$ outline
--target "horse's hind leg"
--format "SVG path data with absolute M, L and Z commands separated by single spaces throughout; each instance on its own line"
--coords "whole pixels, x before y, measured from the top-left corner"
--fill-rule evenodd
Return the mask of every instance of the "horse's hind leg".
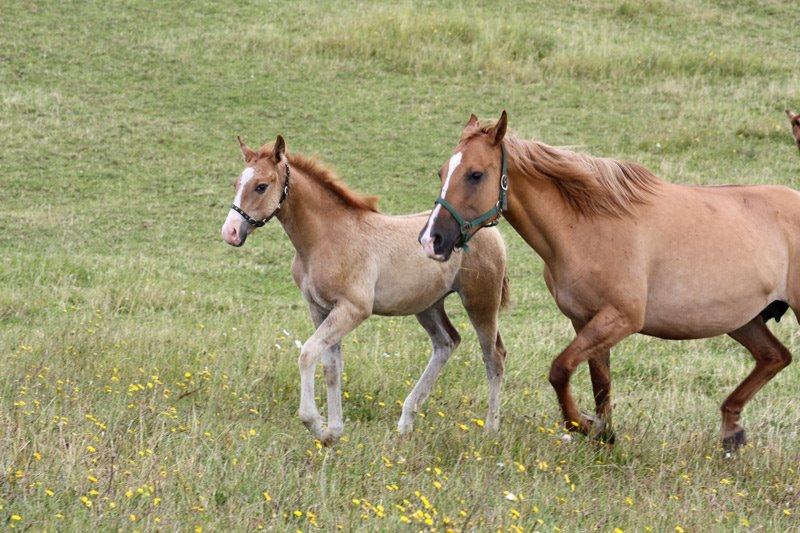
M 770 332 L 761 316 L 757 316 L 746 325 L 728 334 L 750 351 L 756 362 L 754 369 L 726 399 L 721 406 L 722 420 L 722 440 L 724 450 L 729 453 L 734 451 L 745 443 L 745 431 L 739 424 L 741 412 L 744 406 L 753 396 L 759 390 L 781 370 L 791 362 L 791 354 L 785 346 Z
M 429 308 L 415 316 L 431 338 L 432 347 L 431 357 L 423 373 L 404 402 L 400 419 L 398 423 L 398 430 L 402 433 L 408 433 L 413 427 L 413 417 L 418 408 L 426 401 L 443 366 L 460 342 L 460 337 L 457 331 L 448 318 L 444 308 L 444 297 Z
M 499 429 L 500 411 L 500 397 L 505 365 L 506 350 L 498 330 L 499 294 L 496 302 L 489 298 L 477 298 L 471 299 L 466 295 L 462 295 L 462 300 L 469 317 L 476 331 L 481 348 L 488 381 L 488 405 L 485 426 L 486 431 L 495 431 Z

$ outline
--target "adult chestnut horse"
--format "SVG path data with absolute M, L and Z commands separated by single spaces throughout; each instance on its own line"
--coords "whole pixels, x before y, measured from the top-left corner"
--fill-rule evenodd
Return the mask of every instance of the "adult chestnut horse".
M 445 362 L 461 340 L 458 332 L 449 320 L 444 307 L 445 296 L 457 291 L 479 338 L 489 383 L 486 430 L 498 429 L 500 394 L 506 351 L 498 331 L 498 314 L 508 297 L 505 244 L 497 230 L 485 232 L 476 242 L 473 253 L 462 255 L 447 265 L 430 262 L 414 240 L 428 213 L 395 217 L 377 212 L 375 197 L 363 197 L 349 190 L 331 171 L 302 155 L 286 153 L 284 139 L 279 135 L 273 146 L 264 146 L 255 152 L 239 140 L 246 167 L 235 183 L 235 198 L 221 232 L 225 242 L 240 247 L 251 232 L 275 216 L 297 251 L 292 266 L 292 276 L 307 302 L 316 331 L 303 345 L 299 359 L 301 383 L 300 418 L 312 433 L 327 445 L 337 440 L 343 429 L 340 377 L 343 363 L 339 344 L 344 337 L 371 315 L 414 315 L 430 337 L 433 348 L 429 363 L 404 403 L 398 428 L 402 433 L 412 430 L 414 412 L 425 402 Z M 324 429 L 314 398 L 314 379 L 316 364 L 322 358 L 327 389 L 328 429 Z
M 792 360 L 789 351 L 770 332 L 765 323 L 770 318 L 779 319 L 790 306 L 796 315 L 800 304 L 800 193 L 785 187 L 769 186 L 695 187 L 666 183 L 638 164 L 576 153 L 506 134 L 507 116 L 504 111 L 498 122 L 482 126 L 471 116 L 449 161 L 440 172 L 444 184 L 437 205 L 419 239 L 428 256 L 443 262 L 484 224 L 504 216 L 529 245 L 543 258 L 545 281 L 560 310 L 571 320 L 578 335 L 552 363 L 549 379 L 556 392 L 567 428 L 610 438 L 610 349 L 628 335 L 639 333 L 667 339 L 696 339 L 728 334 L 752 353 L 756 367 L 722 404 L 722 440 L 728 453 L 745 443 L 744 429 L 739 425 L 741 410 L 754 394 Z M 598 418 L 581 415 L 569 390 L 569 380 L 578 365 L 588 360 Z

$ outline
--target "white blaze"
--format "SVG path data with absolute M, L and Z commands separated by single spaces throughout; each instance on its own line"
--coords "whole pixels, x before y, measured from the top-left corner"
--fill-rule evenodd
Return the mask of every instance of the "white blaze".
M 242 192 L 245 186 L 254 176 L 254 169 L 251 167 L 247 167 L 240 176 L 239 185 L 233 203 L 236 207 L 241 207 Z M 223 227 L 223 232 L 231 224 L 235 224 L 238 225 L 244 218 L 242 215 L 232 209 L 230 209 Z
M 458 152 L 450 158 L 448 166 L 448 172 L 441 191 L 440 197 L 444 199 L 448 189 L 450 180 L 456 169 L 459 166 L 462 159 L 462 152 Z M 433 211 L 430 216 L 424 232 L 420 240 L 423 242 L 431 238 L 431 233 L 433 225 L 442 207 L 440 204 L 436 204 Z
M 254 175 L 254 169 L 251 167 L 247 167 L 243 172 L 240 177 L 239 182 L 239 187 L 237 191 L 233 202 L 237 207 L 241 207 L 241 199 L 242 193 L 246 184 L 251 180 Z

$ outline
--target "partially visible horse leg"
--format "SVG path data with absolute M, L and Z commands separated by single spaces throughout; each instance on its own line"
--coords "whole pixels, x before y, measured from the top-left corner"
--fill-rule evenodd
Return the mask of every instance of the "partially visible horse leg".
M 341 400 L 338 392 L 339 374 L 342 366 L 333 359 L 341 352 L 337 350 L 329 352 L 330 349 L 336 347 L 345 335 L 354 329 L 370 315 L 348 301 L 340 301 L 321 321 L 315 332 L 303 345 L 298 362 L 300 372 L 301 390 L 299 417 L 313 435 L 329 445 L 337 437 L 323 429 L 321 418 L 314 399 L 314 375 L 317 362 L 327 352 L 333 365 L 329 365 L 330 372 L 326 373 L 336 377 L 329 382 L 326 374 L 326 380 L 329 384 L 329 416 L 334 422 L 334 430 L 337 421 L 341 419 Z M 331 396 L 336 396 L 332 403 Z
M 569 389 L 570 377 L 581 362 L 595 360 L 606 355 L 614 345 L 629 335 L 639 330 L 641 325 L 613 307 L 607 307 L 600 310 L 578 333 L 576 337 L 570 344 L 552 363 L 549 380 L 557 395 L 567 429 L 580 431 L 585 434 L 591 434 L 592 426 L 588 420 L 581 415 Z M 595 368 L 602 369 L 602 361 Z M 603 384 L 602 377 L 598 384 Z
M 722 441 L 725 452 L 731 453 L 746 443 L 745 430 L 739 425 L 741 411 L 746 403 L 769 381 L 781 370 L 791 362 L 792 356 L 788 349 L 770 332 L 761 316 L 758 316 L 744 326 L 728 334 L 750 351 L 756 362 L 753 370 L 726 399 L 721 405 L 722 421 Z
M 611 387 L 610 356 L 610 350 L 607 350 L 588 360 L 590 375 L 595 403 L 595 409 L 596 417 L 584 415 L 587 420 L 592 423 L 592 436 L 610 444 L 614 444 L 615 438 L 611 423 L 612 408 L 610 399 Z M 583 323 L 573 320 L 573 325 L 576 333 L 582 329 Z
M 343 367 L 343 361 L 339 342 L 323 352 L 322 359 L 327 390 L 328 427 L 324 432 L 324 443 L 331 444 L 341 436 L 343 429 L 343 414 L 341 398 L 341 375 Z M 326 317 L 328 313 L 314 304 L 309 302 L 310 313 L 315 327 L 319 327 Z
M 462 294 L 462 300 L 471 322 L 476 331 L 481 348 L 488 381 L 488 404 L 485 425 L 485 431 L 495 431 L 499 429 L 500 414 L 500 398 L 505 366 L 506 350 L 498 330 L 498 317 L 500 302 L 499 291 L 495 299 L 488 295 L 484 295 L 480 298 L 471 297 L 467 294 Z
M 423 373 L 404 402 L 401 416 L 398 423 L 398 430 L 402 433 L 408 433 L 413 427 L 413 417 L 418 408 L 426 401 L 441 370 L 451 354 L 460 343 L 460 336 L 450 321 L 444 309 L 444 297 L 429 308 L 415 316 L 431 338 L 432 347 L 431 357 Z

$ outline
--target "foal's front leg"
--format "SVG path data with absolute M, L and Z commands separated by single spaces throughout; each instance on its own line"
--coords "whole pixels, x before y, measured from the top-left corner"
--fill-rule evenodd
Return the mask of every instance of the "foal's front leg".
M 350 332 L 368 317 L 369 313 L 348 301 L 339 301 L 321 322 L 312 336 L 304 343 L 298 361 L 301 391 L 299 413 L 300 419 L 316 438 L 328 443 L 335 437 L 323 430 L 322 419 L 317 408 L 314 397 L 314 378 L 316 365 L 323 354 L 338 344 L 346 334 Z M 341 400 L 338 391 L 340 364 L 330 365 L 332 378 L 329 383 L 328 397 L 330 403 L 332 394 L 335 398 L 329 406 L 329 415 L 335 417 L 334 430 L 341 433 Z M 339 354 L 338 349 L 331 353 Z
M 323 352 L 322 359 L 327 392 L 328 427 L 323 433 L 322 441 L 326 444 L 333 444 L 341 435 L 343 431 L 343 416 L 341 392 L 341 375 L 343 367 L 343 361 L 339 342 Z M 320 308 L 314 302 L 309 302 L 309 309 L 314 326 L 318 328 L 327 317 L 328 312 Z

